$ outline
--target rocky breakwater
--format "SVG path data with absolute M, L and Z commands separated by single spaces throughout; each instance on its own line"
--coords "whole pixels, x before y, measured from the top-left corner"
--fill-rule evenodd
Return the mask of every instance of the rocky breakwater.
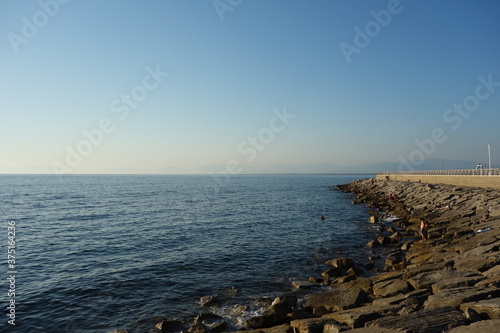
M 500 330 L 500 192 L 493 190 L 381 180 L 366 179 L 338 186 L 334 189 L 352 194 L 354 203 L 367 205 L 367 223 L 377 223 L 383 234 L 366 245 L 374 250 L 374 259 L 378 253 L 385 253 L 383 260 L 385 267 L 381 269 L 374 263 L 361 265 L 348 258 L 337 258 L 327 261 L 321 277 L 311 277 L 309 281 L 294 281 L 295 292 L 277 298 L 259 313 L 248 317 L 244 322 L 245 332 L 262 333 L 332 333 L 341 332 L 364 333 L 452 333 L 473 332 L 492 333 Z M 229 328 L 220 317 L 217 326 L 206 325 L 203 317 L 197 317 L 188 332 L 221 332 Z M 420 232 L 420 218 L 429 222 L 428 240 L 421 241 Z M 175 331 L 169 324 L 157 327 L 164 332 Z M 382 217 L 391 215 L 390 224 Z
M 388 246 L 393 248 L 385 261 L 385 273 L 367 278 L 371 282 L 370 302 L 362 307 L 333 312 L 322 317 L 332 319 L 350 326 L 352 332 L 499 332 L 500 314 L 500 191 L 494 190 L 404 182 L 367 179 L 336 187 L 338 190 L 355 194 L 355 203 L 362 203 L 373 209 L 372 216 L 390 214 L 396 216 L 391 237 L 383 236 L 371 242 L 367 246 Z M 428 239 L 422 242 L 420 235 L 420 218 L 429 223 Z M 380 223 L 376 217 L 369 222 Z

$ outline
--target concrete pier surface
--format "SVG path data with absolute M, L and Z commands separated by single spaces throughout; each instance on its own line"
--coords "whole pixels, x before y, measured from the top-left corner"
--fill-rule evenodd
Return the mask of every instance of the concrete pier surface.
M 425 171 L 403 172 L 389 172 L 379 173 L 375 176 L 377 180 L 388 180 L 405 181 L 418 182 L 432 184 L 445 184 L 449 185 L 486 188 L 500 189 L 500 169 L 482 169 L 478 170 L 472 169 L 470 170 L 447 170 Z

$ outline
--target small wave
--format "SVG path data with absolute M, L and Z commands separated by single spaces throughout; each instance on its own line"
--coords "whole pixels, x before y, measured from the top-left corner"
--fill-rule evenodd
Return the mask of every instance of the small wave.
M 393 215 L 387 215 L 385 216 L 381 219 L 382 221 L 387 223 L 391 223 L 398 219 L 398 217 Z

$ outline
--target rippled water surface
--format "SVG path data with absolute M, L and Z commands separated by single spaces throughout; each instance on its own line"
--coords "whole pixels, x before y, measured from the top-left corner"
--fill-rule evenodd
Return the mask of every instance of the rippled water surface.
M 324 260 L 341 254 L 364 259 L 365 250 L 363 246 L 375 233 L 366 222 L 367 217 L 365 207 L 351 205 L 347 195 L 330 190 L 331 185 L 342 184 L 361 177 L 328 175 L 240 176 L 216 180 L 208 176 L 72 176 L 60 178 L 55 176 L 1 175 L 0 209 L 5 231 L 0 243 L 5 254 L 7 247 L 7 221 L 16 220 L 16 253 L 17 257 L 16 296 L 16 326 L 13 331 L 6 315 L 0 323 L 0 331 L 25 332 L 112 332 L 116 329 L 126 329 L 130 332 L 149 332 L 161 315 L 165 318 L 186 317 L 200 310 L 196 301 L 203 295 L 227 295 L 233 286 L 238 289 L 238 293 L 224 300 L 223 307 L 246 302 L 257 295 L 274 295 L 290 289 L 290 280 L 304 279 L 322 270 Z M 7 305 L 7 282 L 2 278 L 3 304 Z M 324 222 L 319 219 L 322 214 L 327 218 Z

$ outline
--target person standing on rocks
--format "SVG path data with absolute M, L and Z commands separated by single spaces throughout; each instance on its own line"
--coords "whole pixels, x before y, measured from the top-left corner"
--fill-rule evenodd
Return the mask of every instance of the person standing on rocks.
M 428 229 L 429 225 L 428 222 L 421 218 L 420 221 L 420 234 L 422 238 L 422 242 L 426 241 L 428 238 Z

